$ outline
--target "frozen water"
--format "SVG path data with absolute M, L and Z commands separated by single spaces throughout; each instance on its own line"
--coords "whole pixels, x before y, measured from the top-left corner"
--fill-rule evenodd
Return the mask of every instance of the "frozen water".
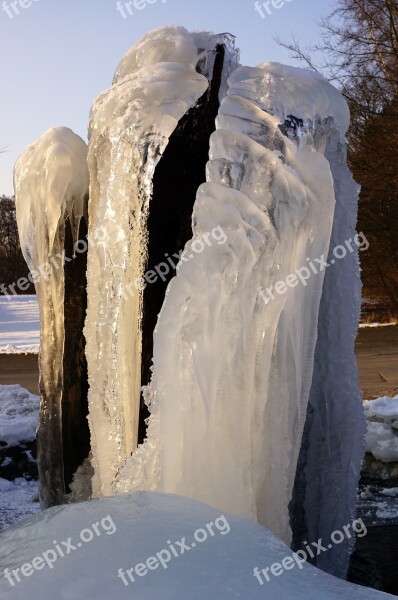
M 230 76 L 228 96 L 223 100 L 211 142 L 206 184 L 199 189 L 193 215 L 193 239 L 186 246 L 176 277 L 171 281 L 154 336 L 154 364 L 152 381 L 145 394 L 151 411 L 148 438 L 118 475 L 115 491 L 144 488 L 172 492 L 196 498 L 239 515 L 251 517 L 268 526 L 287 542 L 291 541 L 288 506 L 292 493 L 311 383 L 324 270 L 277 293 L 275 285 L 328 253 L 335 205 L 335 195 L 331 168 L 323 153 L 335 132 L 343 139 L 347 124 L 347 107 L 341 96 L 330 86 L 312 74 L 274 64 L 256 68 L 240 67 Z M 221 226 L 227 241 L 206 245 L 199 254 L 196 249 L 204 235 Z M 290 114 L 292 88 L 294 92 L 294 114 L 302 120 L 296 129 L 286 123 Z M 308 97 L 315 97 L 311 111 L 308 107 Z M 266 289 L 274 290 L 272 299 Z
M 355 511 L 356 493 L 364 450 L 365 427 L 354 348 L 360 315 L 361 287 L 359 268 L 358 248 L 353 242 L 356 232 L 358 189 L 347 166 L 347 151 L 344 137 L 348 124 L 343 108 L 331 110 L 337 120 L 339 112 L 342 116 L 340 123 L 325 123 L 327 134 L 323 142 L 325 155 L 330 164 L 336 197 L 336 205 L 330 249 L 327 259 L 329 264 L 336 263 L 334 251 L 341 244 L 346 251 L 345 257 L 326 271 L 318 324 L 318 336 L 315 357 L 315 367 L 312 381 L 307 418 L 298 469 L 291 514 L 295 520 L 295 544 L 300 547 L 307 540 L 330 537 L 331 533 L 352 521 Z M 347 573 L 349 557 L 354 540 L 344 540 L 340 547 L 333 547 L 330 553 L 315 558 L 315 565 L 343 578 Z M 348 252 L 346 244 L 350 239 L 352 251 Z M 303 523 L 299 524 L 301 511 Z M 313 73 L 314 80 L 319 77 Z
M 0 354 L 38 353 L 39 349 L 40 331 L 39 310 L 36 296 L 31 295 L 15 296 L 11 296 L 6 297 L 0 296 Z
M 88 260 L 88 310 L 85 330 L 90 386 L 90 424 L 95 474 L 93 482 L 94 494 L 109 494 L 118 469 L 137 446 L 138 419 L 140 399 L 142 288 L 139 282 L 143 274 L 146 258 L 147 232 L 146 228 L 154 171 L 179 121 L 207 90 L 214 60 L 214 49 L 225 38 L 208 33 L 192 34 L 180 27 L 166 27 L 149 34 L 125 55 L 117 69 L 113 86 L 100 95 L 94 103 L 91 114 L 89 163 L 91 174 L 90 207 L 90 244 Z M 231 50 L 224 73 L 224 80 L 236 63 L 236 56 Z

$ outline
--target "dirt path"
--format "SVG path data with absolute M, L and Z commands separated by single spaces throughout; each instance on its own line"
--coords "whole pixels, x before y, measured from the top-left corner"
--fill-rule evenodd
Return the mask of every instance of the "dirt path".
M 23 387 L 27 389 L 32 393 L 38 396 L 38 380 L 39 376 L 38 363 L 38 355 L 32 354 L 0 354 L 0 384 L 5 385 L 19 384 Z
M 398 394 L 398 326 L 387 326 L 389 327 L 371 328 L 362 328 L 357 339 L 356 351 L 360 377 L 360 386 L 363 392 L 364 399 L 371 399 L 385 395 L 390 396 L 394 396 Z
M 398 394 L 398 326 L 377 328 L 365 328 L 360 330 L 357 341 L 356 350 L 360 375 L 360 385 L 365 399 L 369 399 L 384 395 L 393 396 Z M 32 393 L 38 394 L 38 355 L 13 354 L 5 355 L 0 354 L 0 384 L 13 384 L 17 383 L 26 388 Z

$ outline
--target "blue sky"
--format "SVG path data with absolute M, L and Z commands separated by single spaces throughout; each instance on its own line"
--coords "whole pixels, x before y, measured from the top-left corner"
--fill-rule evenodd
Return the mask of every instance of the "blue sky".
M 114 70 L 122 55 L 146 32 L 162 25 L 176 24 L 191 28 L 233 33 L 241 50 L 241 63 L 254 65 L 269 59 L 295 65 L 289 54 L 272 40 L 275 34 L 289 40 L 293 34 L 305 43 L 315 43 L 319 36 L 318 19 L 332 12 L 334 0 L 274 0 L 276 8 L 270 4 L 271 14 L 264 19 L 254 10 L 254 0 L 155 0 L 140 10 L 133 9 L 133 15 L 124 19 L 116 8 L 116 0 L 14 0 L 18 16 L 8 0 L 6 7 L 12 19 L 0 5 L 0 50 L 1 54 L 0 77 L 2 92 L 0 98 L 0 148 L 6 149 L 0 156 L 0 193 L 12 194 L 12 171 L 15 161 L 25 146 L 35 140 L 50 127 L 63 125 L 71 128 L 85 139 L 90 106 L 97 95 L 111 84 Z M 148 0 L 136 0 L 144 5 Z

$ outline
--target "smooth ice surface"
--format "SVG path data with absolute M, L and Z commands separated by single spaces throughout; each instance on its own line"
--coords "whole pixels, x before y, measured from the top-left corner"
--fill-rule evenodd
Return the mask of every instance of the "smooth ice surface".
M 210 33 L 192 34 L 180 27 L 165 27 L 150 33 L 126 54 L 117 69 L 113 85 L 96 99 L 91 110 L 89 164 L 91 172 L 88 271 L 88 311 L 85 329 L 90 387 L 89 397 L 90 413 L 89 417 L 95 474 L 93 482 L 94 494 L 109 494 L 117 471 L 137 445 L 141 366 L 140 362 L 141 344 L 142 288 L 140 280 L 144 272 L 147 238 L 146 224 L 151 196 L 154 171 L 179 121 L 207 90 L 214 60 L 214 48 L 225 39 Z M 236 57 L 231 50 L 224 76 L 225 80 L 236 63 Z M 196 70 L 198 62 L 204 75 Z
M 228 600 L 232 598 L 248 600 L 335 600 L 339 599 L 366 600 L 396 598 L 393 596 L 341 581 L 307 564 L 301 570 L 293 560 L 291 550 L 271 532 L 253 522 L 230 515 L 195 501 L 166 494 L 136 493 L 51 509 L 0 535 L 0 595 L 10 600 L 39 600 L 62 596 L 63 600 L 121 600 L 135 598 L 141 600 L 175 600 L 185 598 L 192 600 Z M 261 585 L 253 573 L 254 568 L 268 568 L 276 562 L 280 563 L 288 557 L 288 568 Z M 27 564 L 24 569 L 30 576 L 23 576 L 19 570 L 20 583 L 11 577 L 12 585 L 4 575 L 4 569 L 16 569 Z M 127 571 L 140 563 L 140 577 L 132 570 L 133 581 L 129 580 Z M 51 569 L 43 560 L 43 554 L 51 549 L 55 553 L 46 554 L 53 561 Z M 66 551 L 62 558 L 55 550 L 55 542 Z M 163 552 L 165 569 L 158 560 L 156 567 L 157 554 Z M 32 568 L 32 559 L 41 556 L 42 560 L 34 562 L 41 570 Z M 128 585 L 117 575 L 121 568 Z M 151 571 L 145 564 L 151 556 Z M 93 524 L 97 524 L 98 534 L 94 534 Z M 212 536 L 206 526 L 211 523 Z M 174 556 L 170 548 L 171 544 L 175 550 Z
M 325 271 L 311 273 L 308 265 L 328 254 L 335 203 L 334 189 L 330 166 L 323 153 L 331 130 L 345 131 L 347 125 L 345 101 L 326 83 L 298 69 L 289 69 L 275 63 L 259 68 L 240 67 L 230 76 L 228 95 L 221 104 L 216 130 L 211 139 L 206 183 L 199 188 L 192 221 L 194 237 L 186 246 L 176 277 L 171 281 L 154 336 L 154 375 L 145 395 L 151 411 L 148 438 L 118 475 L 115 491 L 146 488 L 176 493 L 202 500 L 222 509 L 260 521 L 289 543 L 291 537 L 288 508 L 294 481 L 312 377 L 318 314 Z M 296 88 L 294 116 L 303 117 L 302 129 L 283 129 L 285 113 L 291 110 L 290 96 Z M 220 226 L 225 236 L 225 241 L 213 234 Z M 275 96 L 279 103 L 278 111 L 270 107 Z M 279 285 L 295 275 L 292 286 Z M 296 271 L 307 276 L 299 281 Z M 308 108 L 314 95 L 314 106 Z
M 4 442 L 8 446 L 15 446 L 22 442 L 29 442 L 35 439 L 39 416 L 39 398 L 26 390 L 19 385 L 0 385 L 0 442 Z
M 0 354 L 38 353 L 39 349 L 40 335 L 40 328 L 39 309 L 36 296 L 32 295 L 25 295 L 21 296 L 0 296 Z
M 387 462 L 391 462 L 398 461 L 398 396 L 393 398 L 383 397 L 370 401 L 364 403 L 364 409 L 367 422 L 366 448 L 366 452 L 370 452 L 375 458 Z

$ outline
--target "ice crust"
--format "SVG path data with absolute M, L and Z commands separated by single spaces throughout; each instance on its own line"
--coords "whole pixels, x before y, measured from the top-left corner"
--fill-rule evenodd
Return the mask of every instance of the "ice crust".
M 109 494 L 118 469 L 136 448 L 140 394 L 140 370 L 142 290 L 137 282 L 144 272 L 147 236 L 146 228 L 154 171 L 179 121 L 207 90 L 214 60 L 214 49 L 224 38 L 210 33 L 192 34 L 180 27 L 166 27 L 149 34 L 127 53 L 117 68 L 113 86 L 100 95 L 94 103 L 90 119 L 90 138 L 89 165 L 91 174 L 89 231 L 91 240 L 88 258 L 88 311 L 85 329 L 90 385 L 90 424 L 95 474 L 93 482 L 95 494 Z M 226 61 L 225 80 L 238 60 L 232 49 L 233 41 L 229 40 L 231 49 Z M 203 75 L 196 70 L 198 62 L 202 65 Z
M 330 165 L 324 154 L 330 140 L 343 137 L 348 123 L 346 103 L 329 84 L 306 72 L 272 63 L 260 68 L 238 68 L 229 79 L 228 96 L 223 100 L 211 142 L 206 184 L 199 189 L 193 215 L 193 240 L 187 244 L 176 278 L 171 281 L 154 336 L 154 364 L 152 381 L 145 394 L 151 411 L 148 440 L 133 455 L 119 474 L 113 490 L 157 489 L 193 497 L 242 516 L 252 517 L 267 526 L 288 543 L 291 539 L 288 506 L 292 493 L 312 378 L 324 271 L 265 304 L 258 292 L 278 282 L 329 251 L 335 204 L 335 193 Z M 227 235 L 227 243 L 208 247 L 198 256 L 191 249 L 196 240 L 220 224 Z M 299 129 L 283 132 L 284 121 L 293 109 L 290 94 L 295 88 L 293 115 L 304 121 Z M 307 98 L 315 98 L 312 108 Z

